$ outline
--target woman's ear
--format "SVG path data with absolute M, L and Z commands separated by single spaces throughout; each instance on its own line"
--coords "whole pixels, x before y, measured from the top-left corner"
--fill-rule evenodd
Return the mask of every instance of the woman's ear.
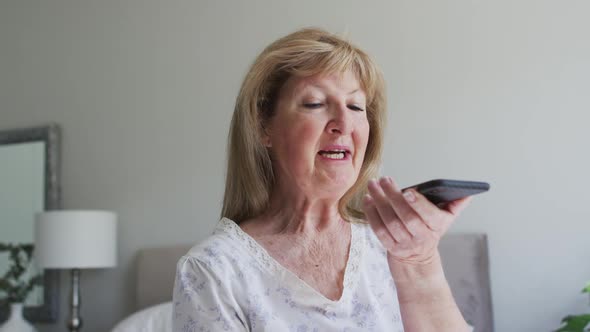
M 272 147 L 272 142 L 271 144 L 270 136 L 265 133 L 264 132 L 262 139 L 262 144 L 266 147 L 268 148 Z
M 264 146 L 268 148 L 272 147 L 272 145 L 269 133 L 268 134 L 268 129 L 263 125 L 262 124 L 261 133 L 261 142 Z

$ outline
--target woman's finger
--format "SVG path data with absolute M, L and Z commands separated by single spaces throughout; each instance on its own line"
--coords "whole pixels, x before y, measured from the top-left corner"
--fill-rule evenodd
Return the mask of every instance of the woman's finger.
M 397 242 L 404 243 L 410 241 L 412 236 L 401 221 L 395 211 L 388 196 L 383 191 L 382 187 L 374 180 L 370 180 L 368 186 L 369 192 L 374 202 L 374 204 L 383 222 L 393 237 Z
M 393 248 L 396 244 L 394 239 L 391 235 L 389 231 L 385 226 L 380 217 L 376 207 L 375 207 L 373 199 L 370 195 L 365 195 L 363 202 L 363 209 L 368 221 L 374 232 L 378 238 L 386 248 Z
M 403 196 L 406 201 L 414 211 L 418 214 L 425 225 L 431 230 L 436 232 L 440 232 L 448 228 L 447 221 L 450 219 L 445 212 L 444 212 L 431 202 L 423 195 L 412 188 L 404 191 Z
M 391 177 L 384 177 L 379 181 L 383 191 L 391 203 L 393 209 L 400 220 L 401 220 L 405 227 L 412 236 L 416 236 L 420 232 L 423 227 L 423 222 L 420 217 L 409 204 L 403 196 L 401 191 Z
M 368 186 L 369 193 L 373 201 L 373 202 L 378 211 L 381 218 L 384 222 L 386 222 L 397 218 L 395 212 L 388 199 L 383 191 L 381 187 L 375 180 L 370 180 Z
M 472 198 L 473 197 L 469 196 L 464 198 L 453 201 L 448 204 L 445 209 L 446 210 L 454 216 L 458 216 L 469 204 Z

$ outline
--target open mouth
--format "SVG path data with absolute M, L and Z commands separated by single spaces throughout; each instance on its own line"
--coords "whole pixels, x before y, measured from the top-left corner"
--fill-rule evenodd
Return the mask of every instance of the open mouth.
M 346 159 L 347 156 L 350 155 L 350 151 L 346 150 L 323 150 L 317 153 L 326 158 L 336 160 L 341 160 Z

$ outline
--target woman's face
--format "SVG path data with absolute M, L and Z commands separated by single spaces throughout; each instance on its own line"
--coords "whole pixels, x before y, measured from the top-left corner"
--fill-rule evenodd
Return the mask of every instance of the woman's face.
M 315 76 L 303 78 L 293 77 L 287 80 L 279 92 L 274 115 L 265 126 L 264 144 L 269 147 L 278 185 L 289 191 L 295 190 L 316 198 L 330 198 L 339 199 L 355 183 L 362 165 L 370 131 L 366 111 L 366 96 L 354 74 L 350 70 L 343 73 L 324 76 Z

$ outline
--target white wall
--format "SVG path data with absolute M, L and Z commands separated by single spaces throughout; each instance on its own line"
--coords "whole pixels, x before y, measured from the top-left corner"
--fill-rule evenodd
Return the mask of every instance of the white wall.
M 477 1 L 473 0 L 349 2 L 335 0 L 284 2 L 260 0 L 249 6 L 245 1 L 148 1 L 0 0 L 0 128 L 27 126 L 53 121 L 63 127 L 63 194 L 65 208 L 100 208 L 118 211 L 120 218 L 120 266 L 116 269 L 83 274 L 83 315 L 87 332 L 105 331 L 131 310 L 133 303 L 134 256 L 140 248 L 198 241 L 208 235 L 218 216 L 222 192 L 225 140 L 234 99 L 245 71 L 258 52 L 272 40 L 302 26 L 315 25 L 346 34 L 373 55 L 382 66 L 387 80 L 391 114 L 383 171 L 406 185 L 436 177 L 488 180 L 493 190 L 477 198 L 452 230 L 489 233 L 494 310 L 497 331 L 537 331 L 554 329 L 565 314 L 590 310 L 579 290 L 590 277 L 590 223 L 588 212 L 590 158 L 587 151 L 590 102 L 590 44 L 588 40 L 590 1 Z M 62 324 L 41 327 L 42 332 L 62 330 Z

